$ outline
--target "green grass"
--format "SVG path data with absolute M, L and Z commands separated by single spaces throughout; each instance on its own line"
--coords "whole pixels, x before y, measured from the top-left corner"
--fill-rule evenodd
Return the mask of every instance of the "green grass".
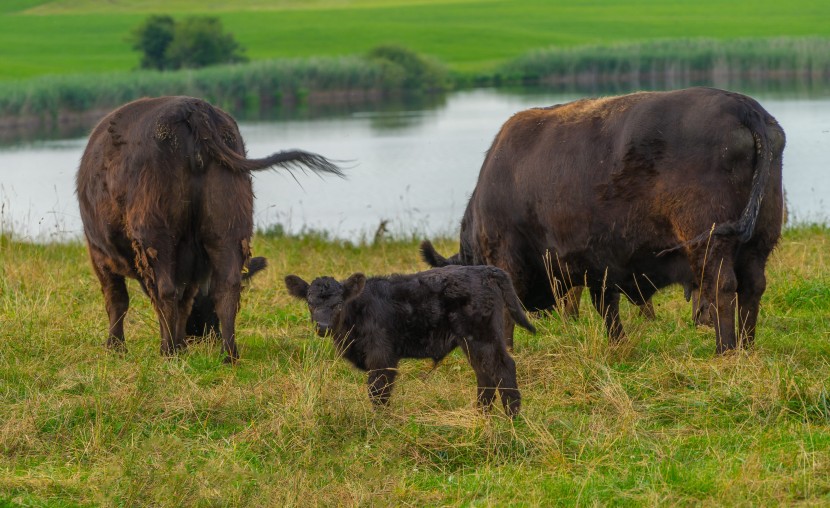
M 447 62 L 454 70 L 471 73 L 492 71 L 498 64 L 534 49 L 552 46 L 571 47 L 580 45 L 640 41 L 655 38 L 720 38 L 830 35 L 830 3 L 820 0 L 729 2 L 710 0 L 667 2 L 660 0 L 612 0 L 592 2 L 553 2 L 546 0 L 528 0 L 518 3 L 506 0 L 426 0 L 381 2 L 376 0 L 300 2 L 296 0 L 256 0 L 241 8 L 230 2 L 197 2 L 193 0 L 150 0 L 134 2 L 12 0 L 0 5 L 0 46 L 7 49 L 0 54 L 0 79 L 16 79 L 48 74 L 124 71 L 136 68 L 139 59 L 124 38 L 149 13 L 171 12 L 177 16 L 207 14 L 219 16 L 228 30 L 246 47 L 248 56 L 253 60 L 295 57 L 359 55 L 380 44 L 396 43 Z
M 81 244 L 31 245 L 0 236 L 0 500 L 36 506 L 139 505 L 193 506 L 427 505 L 672 504 L 744 505 L 827 504 L 830 500 L 830 237 L 828 228 L 803 226 L 788 230 L 770 261 L 755 350 L 716 358 L 712 329 L 694 329 L 680 289 L 663 290 L 656 296 L 657 320 L 645 322 L 630 304 L 622 308 L 630 342 L 609 348 L 601 321 L 585 302 L 580 319 L 537 318 L 538 335 L 518 334 L 515 354 L 524 403 L 520 418 L 511 423 L 498 408 L 487 418 L 474 410 L 474 373 L 457 352 L 429 374 L 430 362 L 406 361 L 389 409 L 373 410 L 365 393 L 364 376 L 337 357 L 329 341 L 312 334 L 305 306 L 289 298 L 281 282 L 288 272 L 308 277 L 327 273 L 342 277 L 359 270 L 374 274 L 420 270 L 416 240 L 356 246 L 309 237 L 256 236 L 254 254 L 268 256 L 271 265 L 245 291 L 237 326 L 242 359 L 237 367 L 223 366 L 217 344 L 199 343 L 174 359 L 160 359 L 156 317 L 135 283 L 131 283 L 132 307 L 127 319 L 128 353 L 123 357 L 107 353 L 102 346 L 106 321 L 101 294 Z M 452 252 L 456 242 L 440 241 L 438 250 Z

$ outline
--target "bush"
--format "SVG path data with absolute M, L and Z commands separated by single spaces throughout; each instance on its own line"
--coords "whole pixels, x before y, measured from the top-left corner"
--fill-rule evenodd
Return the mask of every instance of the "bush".
M 214 17 L 190 17 L 176 23 L 171 16 L 155 15 L 150 17 L 132 32 L 133 49 L 143 52 L 141 68 L 161 70 L 204 67 L 216 64 L 242 62 L 247 60 L 243 55 L 243 49 L 231 34 L 224 33 L 221 21 Z
M 409 49 L 392 45 L 377 46 L 369 52 L 369 58 L 380 62 L 386 68 L 384 73 L 390 75 L 393 81 L 401 83 L 401 88 L 411 91 L 440 91 L 449 88 L 450 82 L 448 72 L 445 66 L 439 62 L 420 55 Z

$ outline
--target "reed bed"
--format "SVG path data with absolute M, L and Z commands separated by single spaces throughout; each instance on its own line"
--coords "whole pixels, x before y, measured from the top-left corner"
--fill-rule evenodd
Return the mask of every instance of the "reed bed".
M 703 84 L 727 88 L 748 83 L 757 87 L 825 87 L 830 76 L 830 38 L 772 38 L 725 41 L 708 39 L 666 40 L 641 43 L 538 50 L 509 62 L 491 73 L 466 74 L 449 72 L 444 63 L 415 54 L 416 61 L 424 62 L 427 69 L 414 76 L 412 68 L 389 59 L 360 56 L 256 61 L 250 63 L 171 72 L 141 71 L 95 75 L 49 76 L 20 81 L 0 82 L 0 113 L 8 123 L 15 118 L 51 121 L 72 113 L 107 110 L 139 97 L 177 94 L 199 96 L 234 112 L 266 110 L 310 101 L 335 102 L 357 97 L 375 101 L 409 90 L 426 91 L 416 83 L 428 83 L 428 92 L 436 92 L 462 86 L 531 84 L 568 85 L 575 89 L 592 90 L 598 83 L 615 85 L 630 89 L 644 88 L 657 89 Z
M 595 83 L 609 83 L 624 84 L 634 88 L 671 88 L 696 84 L 705 84 L 725 88 L 741 84 L 764 85 L 771 87 L 782 84 L 793 86 L 817 84 L 824 85 L 830 76 L 830 39 L 818 37 L 747 38 L 730 40 L 720 40 L 703 38 L 654 40 L 645 42 L 585 46 L 570 48 L 556 47 L 532 51 L 503 65 L 494 75 L 496 82 L 589 85 Z
M 361 90 L 378 91 L 395 88 L 399 75 L 386 69 L 383 64 L 358 57 L 344 57 L 263 61 L 172 72 L 142 71 L 89 75 L 50 76 L 15 82 L 0 82 L 0 114 L 23 116 L 56 115 L 62 111 L 82 111 L 113 107 L 142 96 L 187 95 L 202 97 L 217 104 L 235 107 L 263 103 L 279 104 L 283 101 L 301 97 L 311 92 Z

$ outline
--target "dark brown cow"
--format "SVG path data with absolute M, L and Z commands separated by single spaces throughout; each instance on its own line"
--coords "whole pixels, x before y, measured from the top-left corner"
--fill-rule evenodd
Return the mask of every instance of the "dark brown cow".
M 253 223 L 253 197 L 251 172 L 276 166 L 299 167 L 342 175 L 338 167 L 322 156 L 298 150 L 276 153 L 260 159 L 246 159 L 244 144 L 235 121 L 225 112 L 199 99 L 188 97 L 145 98 L 124 105 L 105 117 L 92 132 L 77 175 L 77 190 L 82 220 L 94 270 L 101 283 L 110 324 L 107 346 L 124 350 L 123 319 L 130 303 L 124 277 L 137 278 L 152 301 L 160 323 L 162 354 L 168 355 L 185 345 L 185 327 L 197 289 L 208 286 L 221 326 L 226 362 L 239 358 L 234 335 L 243 266 L 249 258 Z
M 660 288 L 677 282 L 700 291 L 699 305 L 713 318 L 719 353 L 753 341 L 761 296 L 765 290 L 765 264 L 780 235 L 782 223 L 782 154 L 786 136 L 776 121 L 753 98 L 707 87 L 667 92 L 638 93 L 617 97 L 590 99 L 517 113 L 503 125 L 487 154 L 461 224 L 460 252 L 444 261 L 427 241 L 423 246 L 424 257 L 447 263 L 496 265 L 510 274 L 523 305 L 532 310 L 549 309 L 555 302 L 552 285 L 565 292 L 573 286 L 586 285 L 613 341 L 625 338 L 619 315 L 620 293 L 642 305 Z M 740 333 L 736 334 L 736 308 Z
M 488 266 L 463 267 L 451 266 L 412 274 L 367 278 L 359 272 L 341 283 L 330 277 L 319 277 L 310 284 L 295 275 L 286 276 L 285 281 L 290 294 L 307 302 L 317 333 L 321 336 L 331 335 L 339 352 L 356 367 L 368 372 L 368 389 L 371 400 L 377 404 L 387 404 L 397 372 L 398 362 L 403 358 L 430 358 L 437 363 L 458 346 L 464 351 L 477 376 L 479 402 L 485 409 L 490 407 L 498 388 L 506 414 L 514 417 L 519 412 L 521 396 L 517 386 L 515 362 L 508 352 L 502 337 L 504 311 L 516 322 L 532 332 L 536 330 L 527 319 L 508 277 L 502 270 Z

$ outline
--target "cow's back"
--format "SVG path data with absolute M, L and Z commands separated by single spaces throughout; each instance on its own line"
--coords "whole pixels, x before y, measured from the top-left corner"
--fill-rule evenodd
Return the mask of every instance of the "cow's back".
M 250 175 L 244 172 L 230 171 L 212 159 L 204 130 L 216 130 L 227 145 L 239 153 L 244 154 L 244 146 L 236 124 L 229 115 L 201 100 L 188 97 L 163 97 L 133 101 L 107 115 L 95 128 L 83 156 L 77 177 L 77 191 L 87 239 L 113 257 L 133 256 L 123 247 L 134 241 L 151 243 L 162 241 L 159 236 L 167 236 L 171 241 L 183 243 L 180 256 L 185 265 L 195 257 L 198 248 L 193 242 L 218 240 L 231 229 L 242 229 L 241 239 L 250 235 L 253 198 Z

